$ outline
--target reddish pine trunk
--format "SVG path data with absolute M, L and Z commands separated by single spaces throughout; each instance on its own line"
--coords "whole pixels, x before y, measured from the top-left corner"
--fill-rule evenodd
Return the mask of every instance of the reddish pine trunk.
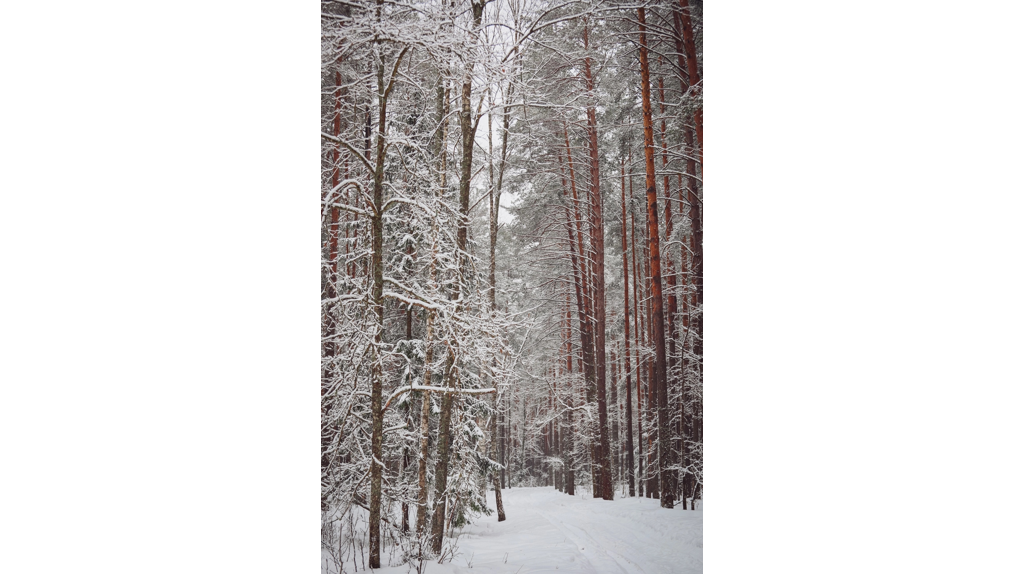
M 684 124 L 683 128 L 686 181 L 686 196 L 681 184 L 678 198 L 690 206 L 690 217 L 698 228 L 700 224 L 699 213 L 699 203 L 696 197 L 696 167 L 693 130 L 689 126 Z M 686 93 L 689 86 L 689 68 L 684 54 L 688 51 L 684 45 L 682 24 L 679 9 L 673 11 L 673 19 L 675 30 L 674 38 L 678 61 L 678 68 L 683 72 L 678 75 L 681 93 Z M 683 340 L 684 355 L 683 366 L 683 399 L 680 405 L 681 441 L 693 439 L 692 426 L 692 418 L 686 413 L 686 374 L 689 370 L 689 362 L 685 357 L 685 350 L 688 345 L 687 340 Z M 681 256 L 681 266 L 688 285 L 693 281 L 692 267 L 684 250 Z M 685 493 L 692 492 L 693 478 L 688 472 L 683 478 L 681 485 L 685 509 Z M 690 310 L 693 305 L 684 296 L 683 303 L 686 310 L 683 328 L 688 333 L 690 326 Z M 686 468 L 691 462 L 689 449 L 685 444 L 679 449 L 683 456 L 682 465 Z M 695 253 L 693 227 L 691 227 L 689 248 L 691 253 Z M 696 74 L 696 61 L 694 57 L 693 61 L 694 69 L 692 73 Z M 694 205 L 698 207 L 695 219 Z M 680 173 L 680 185 L 683 177 Z
M 694 33 L 687 0 L 679 0 L 680 7 L 682 8 L 680 17 L 682 30 L 684 50 L 686 55 L 687 71 L 689 78 L 689 84 L 695 95 L 699 95 L 702 88 L 699 75 Z M 700 159 L 703 173 L 702 150 L 702 111 L 699 106 L 694 113 L 693 118 L 698 140 Z
M 660 245 L 657 198 L 654 163 L 654 149 L 649 70 L 646 41 L 645 11 L 642 7 L 638 9 L 641 77 L 647 197 L 649 228 L 649 240 L 651 275 L 652 330 L 655 353 L 655 373 L 654 388 L 657 401 L 658 433 L 659 488 L 661 495 L 661 507 L 673 508 L 674 491 L 670 468 L 671 462 L 671 451 L 668 438 L 669 425 L 667 403 L 667 371 L 660 261 Z
M 683 381 L 685 377 L 683 370 L 677 368 L 677 330 L 675 321 L 678 311 L 676 291 L 676 275 L 674 271 L 671 250 L 667 248 L 665 258 L 667 289 L 667 322 L 668 364 L 667 389 L 679 389 L 677 402 L 670 395 L 666 400 L 669 414 L 674 412 L 683 401 Z M 665 239 L 670 242 L 673 235 L 672 198 L 670 186 L 667 125 L 665 117 L 666 112 L 664 78 L 659 76 L 658 84 L 660 111 L 662 117 L 660 126 L 662 143 L 662 163 L 664 171 L 665 223 Z M 672 425 L 674 450 L 674 457 L 681 455 L 683 451 L 682 434 L 682 417 L 678 424 Z M 677 475 L 673 472 L 675 480 L 673 491 L 678 495 L 679 487 Z M 682 267 L 682 250 L 680 249 L 680 267 Z M 668 429 L 666 429 L 666 441 L 668 437 Z
M 691 305 L 699 309 L 702 308 L 703 293 L 702 270 L 703 272 L 701 208 L 696 192 L 696 181 L 694 160 L 688 160 L 687 165 L 687 172 L 689 176 L 688 189 L 689 214 L 692 224 L 692 231 L 690 235 L 690 249 L 693 254 L 690 269 L 694 287 Z M 680 0 L 681 13 L 680 24 L 683 48 L 686 58 L 686 67 L 690 92 L 694 94 L 700 94 L 702 88 L 699 70 L 692 22 L 689 13 L 689 6 L 686 0 Z M 688 153 L 691 157 L 695 151 L 701 164 L 701 174 L 703 178 L 704 168 L 702 158 L 703 142 L 702 119 L 702 111 L 699 107 L 695 110 L 693 118 L 697 139 L 697 148 L 693 149 L 693 135 L 688 129 L 685 133 Z M 694 354 L 697 358 L 696 375 L 702 378 L 702 343 L 703 325 L 702 311 L 691 323 L 696 335 L 693 348 Z M 694 404 L 695 410 L 687 426 L 691 440 L 700 441 L 700 433 L 699 404 Z M 691 490 L 697 485 L 690 483 Z

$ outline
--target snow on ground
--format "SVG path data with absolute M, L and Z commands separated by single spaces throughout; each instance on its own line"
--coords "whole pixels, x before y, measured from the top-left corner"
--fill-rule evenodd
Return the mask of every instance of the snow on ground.
M 622 498 L 612 501 L 594 500 L 588 493 L 577 490 L 577 496 L 567 496 L 551 487 L 506 489 L 502 491 L 507 520 L 498 524 L 496 513 L 478 518 L 463 530 L 458 542 L 458 554 L 452 562 L 426 564 L 426 573 L 441 574 L 622 573 L 701 573 L 703 565 L 703 510 L 661 509 L 657 500 L 644 498 Z M 379 570 L 383 574 L 405 574 L 410 571 L 408 565 Z M 488 491 L 488 504 L 494 509 L 494 493 Z

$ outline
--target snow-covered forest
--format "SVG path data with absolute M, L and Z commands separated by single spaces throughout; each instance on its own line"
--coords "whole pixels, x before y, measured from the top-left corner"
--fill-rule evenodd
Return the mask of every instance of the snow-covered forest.
M 4 91 L 0 209 L 4 294 L 0 322 L 1 573 L 196 574 L 310 572 L 500 574 L 625 572 L 950 573 L 1024 572 L 1021 471 L 1024 323 L 1023 225 L 1024 82 L 1019 81 L 1022 6 L 1014 3 L 701 2 L 688 0 L 315 0 L 303 2 L 6 2 L 1 11 Z M 713 158 L 713 192 L 702 193 L 704 150 Z
M 649 2 L 514 0 L 325 0 L 321 6 L 322 323 L 321 444 L 322 569 L 326 573 L 453 561 L 462 529 L 484 522 L 514 520 L 521 506 L 502 504 L 510 489 L 545 488 L 595 503 L 641 497 L 656 500 L 660 508 L 702 516 L 702 14 L 700 2 L 669 0 Z M 514 544 L 511 535 L 490 544 Z

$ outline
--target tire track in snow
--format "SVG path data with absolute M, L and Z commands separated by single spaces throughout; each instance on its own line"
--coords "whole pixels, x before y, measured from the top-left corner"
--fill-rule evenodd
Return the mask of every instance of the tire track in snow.
M 584 529 L 553 518 L 538 510 L 536 513 L 547 521 L 580 548 L 580 552 L 584 559 L 593 566 L 593 562 L 584 554 L 585 548 L 589 546 L 604 553 L 624 574 L 645 574 L 644 570 L 634 563 L 623 556 L 607 548 L 608 544 L 597 540 Z M 604 572 L 604 569 L 597 569 L 596 572 Z M 572 532 L 578 530 L 579 534 Z

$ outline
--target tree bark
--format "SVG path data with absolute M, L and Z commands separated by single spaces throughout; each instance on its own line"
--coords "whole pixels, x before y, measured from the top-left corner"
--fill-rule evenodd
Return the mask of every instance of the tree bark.
M 611 487 L 613 491 L 616 484 L 616 477 L 617 467 L 615 462 L 614 447 L 616 443 L 615 438 L 615 425 L 614 410 L 616 395 L 614 391 L 617 372 L 616 369 L 616 355 L 614 345 L 608 351 L 607 355 L 609 372 L 608 377 L 607 395 L 609 439 L 609 464 L 611 479 Z
M 334 427 L 326 423 L 331 413 L 331 403 L 326 398 L 333 371 L 331 364 L 335 355 L 335 343 L 331 340 L 336 331 L 336 326 L 333 311 L 333 304 L 325 303 L 322 311 L 325 315 L 323 335 L 324 340 L 322 352 L 327 364 L 322 370 L 321 402 L 322 431 L 321 438 L 321 472 L 322 480 L 328 476 L 330 464 L 329 448 L 337 431 Z M 325 297 L 330 300 L 336 297 L 339 208 L 332 205 L 337 201 L 332 195 L 325 194 L 322 199 L 330 203 L 330 223 L 328 227 L 328 259 L 330 270 L 325 278 Z M 332 135 L 339 137 L 341 130 L 341 104 L 342 92 L 340 72 L 335 71 L 335 94 L 334 117 L 332 121 Z M 332 154 L 331 187 L 336 190 L 339 182 L 339 144 L 335 143 Z M 326 491 L 322 489 L 321 508 L 327 510 Z
M 687 70 L 689 78 L 689 87 L 693 95 L 700 96 L 702 88 L 699 72 L 695 41 L 688 1 L 684 0 L 679 0 L 681 11 L 680 18 L 681 22 L 684 48 L 686 56 Z M 698 152 L 703 174 L 702 145 L 702 110 L 699 105 L 694 112 L 693 117 L 699 148 Z
M 690 206 L 689 218 L 700 226 L 699 213 L 699 203 L 696 199 L 696 166 L 693 129 L 685 122 L 682 127 L 683 139 L 682 151 L 685 157 L 686 193 L 684 197 L 683 177 L 680 173 L 679 200 Z M 683 349 L 682 374 L 682 399 L 680 403 L 680 436 L 682 460 L 680 465 L 686 468 L 691 464 L 691 457 L 687 441 L 692 439 L 692 417 L 687 414 L 687 374 L 690 370 L 689 362 L 687 358 L 688 336 L 680 342 Z M 678 61 L 680 93 L 687 93 L 689 85 L 689 68 L 685 55 L 687 50 L 684 44 L 680 9 L 673 9 L 674 38 Z M 688 262 L 688 256 L 685 249 L 681 249 L 680 263 L 687 287 L 693 280 L 692 263 Z M 690 311 L 693 306 L 689 300 L 689 296 L 684 294 L 682 298 L 685 312 L 683 316 L 685 333 L 689 333 L 690 325 Z M 686 493 L 692 490 L 693 477 L 687 472 L 680 481 L 684 508 L 686 503 Z M 693 231 L 693 225 L 688 236 L 691 242 L 688 246 L 691 254 L 696 254 Z M 693 207 L 698 205 L 698 211 L 695 221 Z
M 498 219 L 501 191 L 501 174 L 504 170 L 505 157 L 507 141 L 508 114 L 506 106 L 503 116 L 502 156 L 498 184 L 496 189 L 493 184 L 494 179 L 493 168 L 493 133 L 491 127 L 491 115 L 488 113 L 488 154 L 489 180 L 491 184 L 490 213 L 489 229 L 490 235 L 489 297 L 492 314 L 496 311 L 496 251 Z M 497 472 L 491 472 L 499 523 L 506 518 L 501 495 L 501 486 Z M 497 436 L 497 417 L 498 393 L 495 393 L 491 418 L 492 422 L 490 429 L 490 443 L 493 445 Z M 496 449 L 488 448 L 492 456 L 496 453 Z
M 573 390 L 570 384 L 567 395 L 566 435 L 564 452 L 569 453 L 565 458 L 565 492 L 569 495 L 575 495 L 575 479 L 574 422 L 575 418 L 573 409 L 574 405 Z M 566 320 L 565 324 L 566 330 L 565 334 L 566 346 L 566 369 L 571 379 L 573 356 L 571 324 L 571 308 L 569 304 L 569 295 L 567 291 L 566 296 Z
M 591 319 L 593 307 L 587 251 L 583 243 L 582 218 L 577 190 L 567 129 L 564 134 L 569 176 L 569 185 L 572 195 L 571 201 L 572 211 L 567 210 L 570 247 L 570 258 L 573 265 L 575 283 L 577 287 L 577 311 L 580 327 L 580 338 L 584 377 L 586 402 L 590 404 L 594 402 L 596 382 L 594 350 L 594 331 Z M 592 462 L 598 460 L 599 442 L 592 436 L 588 436 Z M 592 473 L 592 491 L 596 497 L 600 495 L 600 479 L 597 473 Z M 579 252 L 572 251 L 575 246 Z
M 447 480 L 450 453 L 451 419 L 453 397 L 452 393 L 443 393 L 438 433 L 438 446 L 435 470 L 434 505 L 431 533 L 431 550 L 435 555 L 441 553 L 446 514 Z M 446 386 L 450 386 L 456 376 L 452 374 L 455 369 L 455 357 L 450 351 L 445 370 Z
M 591 69 L 591 59 L 588 53 L 584 59 L 584 76 L 588 95 L 586 111 L 590 161 L 590 220 L 591 244 L 593 259 L 593 285 L 594 343 L 596 367 L 596 386 L 598 407 L 599 433 L 598 464 L 600 468 L 599 493 L 595 491 L 595 497 L 599 496 L 606 500 L 612 500 L 614 496 L 611 479 L 610 449 L 606 389 L 606 359 L 605 328 L 606 320 L 604 266 L 604 232 L 599 172 L 599 159 L 594 84 Z M 585 23 L 583 30 L 584 49 L 589 50 L 588 27 Z
M 655 393 L 657 380 L 655 370 L 656 366 L 654 358 L 648 355 L 644 358 L 645 374 L 645 415 L 648 429 L 647 438 L 647 498 L 658 498 L 658 483 L 657 460 L 654 448 L 658 434 L 655 415 L 656 407 Z M 645 323 L 644 338 L 645 346 L 653 347 L 654 342 L 652 309 L 650 251 L 649 245 L 650 235 L 650 211 L 645 209 L 645 222 L 643 228 L 643 260 L 644 266 L 643 283 Z
M 668 285 L 666 296 L 667 307 L 666 320 L 667 326 L 666 339 L 668 346 L 667 360 L 668 368 L 666 376 L 667 381 L 667 388 L 675 388 L 676 374 L 676 341 L 675 318 L 677 312 L 676 281 L 670 249 L 667 247 L 665 261 L 665 279 Z M 662 116 L 660 127 L 662 143 L 662 165 L 665 172 L 663 178 L 665 205 L 665 229 L 664 236 L 667 243 L 671 243 L 673 231 L 672 208 L 672 198 L 670 188 L 667 124 L 665 117 L 666 112 L 664 82 L 663 78 L 659 76 L 658 81 L 660 112 Z
M 634 301 L 634 324 L 636 328 L 634 332 L 634 340 L 638 351 L 637 364 L 636 393 L 637 409 L 637 460 L 638 496 L 643 497 L 645 488 L 644 483 L 645 474 L 643 452 L 644 437 L 643 430 L 643 410 L 642 406 L 640 341 L 644 328 L 639 310 L 639 299 L 638 278 L 639 270 L 636 259 L 636 253 L 637 247 L 636 243 L 635 214 L 631 212 L 631 235 L 633 248 L 631 249 L 633 273 Z M 630 177 L 630 197 L 633 197 L 632 180 Z
M 378 63 L 376 73 L 378 92 L 378 127 L 376 137 L 375 170 L 373 176 L 372 199 L 375 211 L 371 217 L 371 262 L 372 282 L 371 299 L 376 320 L 371 357 L 371 411 L 372 423 L 371 446 L 371 472 L 369 522 L 369 563 L 371 568 L 380 568 L 380 530 L 381 484 L 383 469 L 382 437 L 383 431 L 382 388 L 383 383 L 382 358 L 378 353 L 383 343 L 384 324 L 383 277 L 383 212 L 384 144 L 388 99 L 397 73 L 393 72 L 389 82 L 385 87 L 384 78 L 385 67 L 382 58 Z M 396 60 L 393 68 L 397 69 L 408 48 L 403 48 Z
M 632 429 L 632 400 L 631 396 L 632 374 L 630 358 L 630 317 L 629 294 L 629 274 L 627 256 L 626 214 L 626 189 L 625 164 L 623 159 L 621 165 L 622 195 L 622 212 L 621 225 L 624 301 L 624 346 L 625 350 L 624 357 L 625 382 L 626 386 L 626 449 L 629 496 L 633 498 L 636 494 L 635 489 L 633 442 Z
M 416 530 L 418 535 L 422 535 L 425 530 L 427 519 L 428 492 L 427 487 L 427 465 L 429 437 L 430 396 L 428 392 L 421 392 L 421 402 L 420 435 L 420 454 L 418 462 L 418 492 Z M 433 332 L 434 315 L 431 311 L 427 318 L 426 337 L 426 352 L 424 376 L 424 384 L 430 385 L 431 381 L 431 366 L 433 359 L 433 350 L 431 343 Z
M 696 163 L 693 158 L 695 151 L 701 166 L 701 176 L 703 177 L 702 107 L 697 105 L 693 115 L 693 120 L 697 137 L 697 147 L 694 149 L 693 132 L 687 128 L 683 131 L 687 148 L 687 201 L 690 207 L 689 216 L 691 223 L 690 243 L 689 247 L 691 252 L 690 275 L 694 290 L 689 308 L 696 310 L 695 316 L 689 323 L 695 334 L 693 345 L 693 355 L 696 359 L 695 374 L 699 382 L 702 377 L 702 351 L 703 317 L 702 312 L 703 290 L 702 272 L 703 270 L 701 204 L 697 194 Z M 682 38 L 682 50 L 685 54 L 687 76 L 688 92 L 695 96 L 700 96 L 702 88 L 693 29 L 688 0 L 679 0 L 680 9 L 679 26 Z M 691 441 L 700 441 L 699 404 L 693 404 L 694 411 L 684 425 Z M 696 490 L 696 482 L 688 480 L 686 491 Z
M 661 507 L 672 508 L 674 492 L 671 480 L 671 450 L 666 436 L 669 427 L 667 403 L 667 372 L 660 261 L 660 245 L 657 198 L 654 163 L 654 150 L 649 67 L 646 40 L 645 12 L 643 7 L 638 9 L 641 80 L 647 197 L 649 225 L 649 242 L 651 273 L 652 322 L 655 352 L 655 378 L 654 383 L 658 408 L 658 435 L 659 489 L 661 493 Z
M 474 140 L 476 125 L 473 119 L 471 106 L 473 65 L 471 61 L 464 73 L 461 95 L 461 108 L 459 116 L 462 150 L 461 158 L 459 190 L 460 214 L 456 240 L 460 271 L 463 276 L 468 267 L 467 232 L 469 221 L 469 202 Z M 431 549 L 436 554 L 441 552 L 445 522 L 447 478 L 450 438 L 451 431 L 450 427 L 453 396 L 446 392 L 442 400 L 439 436 L 438 460 L 435 470 L 435 510 L 433 518 L 431 537 Z M 446 377 L 448 381 L 458 383 L 460 377 L 453 374 L 459 370 L 454 345 L 450 347 Z M 481 0 L 480 4 L 472 1 L 473 25 L 472 32 L 474 36 L 480 27 L 484 6 L 487 0 Z M 461 282 L 456 282 L 454 299 L 461 300 Z M 456 307 L 456 315 L 460 315 L 463 307 L 461 302 Z

